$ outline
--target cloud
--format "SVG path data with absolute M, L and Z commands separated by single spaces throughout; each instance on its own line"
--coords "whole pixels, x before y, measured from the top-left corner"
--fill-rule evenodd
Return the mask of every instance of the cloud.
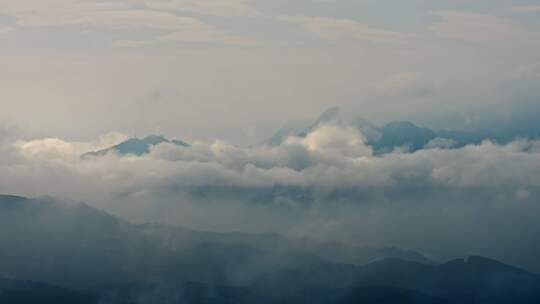
M 540 11 L 540 5 L 520 5 L 516 6 L 512 6 L 511 8 L 511 11 L 517 13 L 539 13 Z
M 332 125 L 322 125 L 302 139 L 290 138 L 286 143 L 294 143 L 299 142 L 309 150 L 312 151 L 324 153 L 330 153 L 353 158 L 373 155 L 372 149 L 366 145 L 366 140 L 358 130 L 348 127 L 340 127 Z
M 448 143 L 435 140 L 430 149 L 412 153 L 393 153 L 382 157 L 373 155 L 363 136 L 355 130 L 332 125 L 323 125 L 304 138 L 292 137 L 279 147 L 262 147 L 242 148 L 219 141 L 210 143 L 195 142 L 191 148 L 184 148 L 166 144 L 156 146 L 149 155 L 144 157 L 120 157 L 113 155 L 88 161 L 81 160 L 79 156 L 86 151 L 101 148 L 105 142 L 112 143 L 120 139 L 119 135 L 112 135 L 93 143 L 67 142 L 57 139 L 47 139 L 17 142 L 12 148 L 17 151 L 19 159 L 27 160 L 36 169 L 51 169 L 51 163 L 68 168 L 85 179 L 95 179 L 96 186 L 102 182 L 99 172 L 106 176 L 118 176 L 120 180 L 110 180 L 101 186 L 108 188 L 122 185 L 129 186 L 125 189 L 117 188 L 115 193 L 128 193 L 135 189 L 158 193 L 164 186 L 169 188 L 223 186 L 254 188 L 279 186 L 304 188 L 310 191 L 319 188 L 334 192 L 340 189 L 355 189 L 360 192 L 375 188 L 395 187 L 406 195 L 409 182 L 414 181 L 422 185 L 456 188 L 486 188 L 497 192 L 507 189 L 512 193 L 526 187 L 533 189 L 540 187 L 540 168 L 537 162 L 540 156 L 537 142 L 519 141 L 503 146 L 487 142 L 447 151 Z M 97 195 L 114 195 L 109 191 L 87 188 L 88 193 L 71 193 L 68 197 L 75 198 L 81 196 L 92 200 Z M 33 189 L 30 194 L 39 195 L 51 194 L 48 188 L 25 184 L 21 179 L 19 187 Z M 53 194 L 61 196 L 65 194 L 63 190 Z M 41 182 L 46 183 L 52 181 L 48 179 Z
M 398 72 L 387 77 L 381 81 L 375 83 L 371 86 L 378 94 L 400 96 L 396 98 L 413 97 L 425 97 L 431 95 L 435 89 L 435 85 L 432 80 L 430 81 L 423 79 L 418 73 L 408 72 Z
M 228 31 L 215 28 L 204 24 L 194 19 L 186 20 L 183 25 L 177 28 L 172 31 L 149 40 L 128 40 L 124 39 L 115 41 L 112 46 L 115 48 L 136 48 L 154 45 L 165 42 L 186 42 L 191 43 L 220 44 L 243 46 L 259 46 L 263 44 L 263 42 L 253 38 L 237 35 Z
M 442 20 L 431 25 L 429 28 L 432 32 L 443 38 L 459 40 L 469 42 L 494 43 L 507 43 L 510 41 L 518 41 L 522 42 L 531 39 L 538 38 L 538 32 L 529 29 L 516 24 L 513 20 L 487 14 L 456 11 L 437 11 L 432 13 L 442 19 Z
M 154 44 L 154 42 L 150 40 L 133 40 L 123 39 L 121 40 L 117 40 L 113 42 L 112 47 L 115 48 L 121 49 L 128 48 L 137 48 L 147 46 Z
M 15 30 L 13 29 L 15 28 L 10 27 L 2 26 L 0 26 L 0 35 L 3 34 L 9 33 Z
M 76 155 L 76 150 L 75 145 L 61 140 L 56 138 L 47 138 L 47 139 L 31 141 L 22 143 L 20 143 L 20 150 L 23 157 L 30 159 L 45 159 L 52 160 L 56 158 L 60 160 L 66 160 L 70 157 Z
M 100 26 L 112 29 L 154 29 L 169 30 L 197 23 L 196 19 L 187 17 L 179 17 L 168 13 L 134 9 L 126 10 L 92 10 L 76 12 L 72 15 L 71 14 L 51 13 L 47 10 L 44 10 L 39 13 L 34 13 L 17 15 L 17 24 L 21 26 L 32 27 L 40 27 L 70 25 L 81 25 Z
M 339 19 L 319 17 L 301 16 L 283 16 L 279 19 L 296 24 L 304 28 L 309 32 L 315 35 L 332 42 L 353 41 L 390 44 L 401 44 L 410 42 L 414 37 L 414 35 L 370 27 L 353 20 Z
M 261 45 L 262 42 L 254 38 L 239 36 L 224 30 L 212 29 L 211 27 L 207 27 L 201 24 L 193 24 L 190 26 L 185 26 L 165 35 L 158 37 L 157 41 L 182 41 L 187 42 L 210 43 L 215 43 L 217 42 L 230 45 L 253 46 Z
M 159 221 L 201 229 L 224 231 L 238 230 L 252 232 L 274 231 L 318 238 L 353 241 L 370 246 L 394 245 L 447 255 L 485 254 L 515 262 L 520 255 L 538 256 L 540 248 L 532 248 L 525 252 L 514 253 L 515 242 L 530 242 L 540 229 L 533 218 L 540 210 L 540 206 L 534 203 L 540 194 L 540 143 L 536 141 L 516 141 L 504 146 L 490 142 L 449 150 L 446 142 L 434 141 L 430 148 L 413 153 L 396 152 L 382 156 L 373 155 L 362 134 L 355 130 L 330 124 L 321 126 L 304 137 L 291 137 L 282 145 L 275 147 L 239 147 L 222 141 L 196 142 L 189 149 L 169 144 L 158 145 L 147 155 L 142 157 L 110 155 L 83 160 L 80 153 L 117 142 L 123 135 L 113 134 L 89 143 L 71 142 L 52 138 L 13 142 L 7 141 L 0 145 L 0 192 L 32 196 L 50 196 L 89 203 L 135 221 Z M 448 229 L 458 223 L 459 229 Z M 519 239 L 511 236 L 520 233 Z
M 450 149 L 456 146 L 457 144 L 454 140 L 450 139 L 442 138 L 435 138 L 426 144 L 425 148 L 428 149 Z
M 241 0 L 150 0 L 143 2 L 149 7 L 153 9 L 168 10 L 183 12 L 192 12 L 200 14 L 218 16 L 226 16 L 230 17 L 237 16 L 251 16 L 260 14 L 248 3 L 251 1 Z
M 100 27 L 111 30 L 157 30 L 166 32 L 145 41 L 139 41 L 120 39 L 113 44 L 114 47 L 135 47 L 166 40 L 193 42 L 236 44 L 253 44 L 254 39 L 241 37 L 229 32 L 202 22 L 196 18 L 177 15 L 171 12 L 154 10 L 141 8 L 128 2 L 113 1 L 109 2 L 92 2 L 69 0 L 50 0 L 42 1 L 37 4 L 32 1 L 22 0 L 23 1 L 0 3 L 0 14 L 12 16 L 16 19 L 16 25 L 20 27 L 38 28 L 66 26 L 81 26 Z M 191 2 L 184 4 L 188 5 L 196 6 Z
M 78 163 L 80 159 L 81 154 L 91 150 L 100 150 L 115 145 L 124 140 L 128 137 L 122 133 L 112 132 L 104 135 L 92 142 L 69 142 L 56 138 L 48 138 L 25 141 L 19 140 L 11 147 L 17 149 L 20 155 L 26 159 L 41 162 L 58 161 L 64 163 Z
M 515 69 L 510 75 L 512 78 L 512 80 L 523 81 L 527 81 L 536 80 L 540 79 L 540 62 L 536 62 L 538 63 L 532 63 L 525 65 L 520 66 Z

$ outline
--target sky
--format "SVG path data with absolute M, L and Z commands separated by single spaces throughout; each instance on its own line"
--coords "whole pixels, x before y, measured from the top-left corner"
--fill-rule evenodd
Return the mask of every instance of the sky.
M 100 1 L 78 0 L 0 0 L 0 86 L 2 100 L 1 123 L 6 128 L 15 128 L 25 137 L 59 137 L 74 140 L 90 140 L 111 131 L 134 135 L 159 134 L 186 139 L 223 139 L 243 145 L 259 142 L 288 121 L 310 119 L 330 106 L 338 106 L 377 123 L 400 119 L 412 120 L 436 128 L 463 127 L 481 115 L 497 118 L 503 113 L 538 100 L 540 90 L 536 84 L 540 77 L 540 1 L 509 1 L 415 0 L 406 2 L 362 0 L 117 0 Z
M 83 202 L 135 222 L 158 222 L 211 231 L 273 232 L 331 240 L 340 240 L 368 246 L 399 246 L 446 258 L 477 254 L 540 271 L 540 223 L 540 142 L 534 138 L 512 138 L 503 143 L 489 140 L 452 149 L 436 141 L 413 153 L 401 148 L 378 155 L 362 130 L 346 124 L 321 123 L 307 130 L 303 137 L 292 133 L 276 146 L 259 145 L 283 125 L 293 121 L 313 121 L 327 108 L 339 106 L 342 112 L 380 125 L 393 120 L 410 120 L 433 129 L 473 130 L 528 128 L 540 134 L 540 1 L 459 0 L 415 0 L 398 2 L 386 0 L 149 0 L 0 0 L 0 193 Z M 159 134 L 187 141 L 191 147 L 162 143 L 143 156 L 124 156 L 113 153 L 88 159 L 80 158 L 84 153 L 109 147 L 131 136 L 141 136 Z

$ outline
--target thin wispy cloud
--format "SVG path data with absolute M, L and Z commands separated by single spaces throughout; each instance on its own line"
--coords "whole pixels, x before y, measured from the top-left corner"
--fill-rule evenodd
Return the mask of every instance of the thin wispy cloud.
M 48 0 L 36 5 L 31 1 L 23 1 L 15 3 L 7 3 L 0 9 L 0 13 L 14 17 L 17 26 L 23 28 L 51 28 L 65 26 L 93 27 L 111 30 L 157 30 L 162 32 L 144 41 L 139 41 L 124 39 L 120 39 L 113 46 L 131 47 L 144 45 L 161 41 L 175 41 L 235 44 L 254 44 L 255 38 L 247 38 L 213 26 L 205 23 L 194 17 L 180 16 L 168 11 L 155 9 L 169 5 L 179 10 L 183 7 L 187 10 L 199 11 L 211 13 L 225 12 L 229 5 L 220 1 L 214 4 L 209 2 L 203 5 L 198 5 L 193 2 L 182 2 L 156 1 L 147 3 L 147 7 L 141 7 L 141 4 L 121 1 L 107 2 L 87 2 L 67 0 Z
M 202 0 L 204 1 L 196 0 L 151 0 L 142 2 L 149 8 L 163 10 L 169 10 L 181 12 L 191 12 L 206 15 L 223 16 L 227 17 L 244 16 L 252 16 L 260 14 L 252 5 L 251 0 Z
M 511 11 L 518 13 L 540 13 L 540 5 L 523 5 L 519 6 L 512 6 Z
M 332 42 L 355 41 L 378 43 L 401 44 L 410 42 L 415 35 L 380 29 L 364 25 L 358 22 L 351 20 L 304 16 L 284 16 L 279 19 L 296 24 L 304 28 L 309 32 L 315 35 Z
M 487 14 L 458 11 L 438 11 L 432 13 L 442 19 L 429 27 L 432 32 L 443 38 L 453 39 L 471 42 L 488 43 L 493 44 L 497 43 L 502 44 L 511 41 L 516 41 L 527 42 L 527 40 L 538 38 L 538 32 L 516 24 L 511 20 Z
M 7 27 L 3 26 L 5 27 L 0 27 L 0 34 L 4 34 L 12 32 L 14 29 L 11 27 Z

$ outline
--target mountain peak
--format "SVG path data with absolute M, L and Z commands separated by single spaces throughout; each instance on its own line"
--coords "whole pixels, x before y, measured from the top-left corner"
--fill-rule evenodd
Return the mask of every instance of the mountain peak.
M 81 156 L 84 158 L 90 157 L 101 156 L 108 154 L 110 152 L 115 152 L 121 155 L 130 155 L 141 156 L 149 153 L 152 147 L 164 143 L 170 143 L 182 147 L 189 147 L 190 145 L 180 140 L 170 140 L 163 136 L 159 135 L 150 135 L 143 138 L 130 138 L 114 146 L 104 149 L 93 152 L 89 152 Z
M 165 142 L 170 142 L 164 136 L 158 135 L 150 135 L 145 137 L 141 140 L 147 143 L 156 145 L 157 144 Z
M 381 154 L 393 152 L 397 147 L 404 151 L 413 152 L 423 149 L 433 140 L 437 138 L 450 140 L 456 143 L 455 147 L 461 147 L 473 143 L 478 144 L 487 137 L 485 135 L 469 132 L 451 131 L 453 130 L 435 131 L 426 127 L 419 126 L 412 122 L 408 121 L 393 121 L 379 127 L 368 120 L 348 112 L 342 112 L 339 107 L 332 107 L 327 109 L 315 120 L 311 123 L 307 123 L 297 127 L 285 126 L 280 129 L 270 138 L 263 143 L 272 146 L 277 146 L 283 143 L 288 136 L 298 136 L 303 137 L 324 124 L 335 124 L 344 127 L 351 127 L 360 131 L 365 138 L 368 145 L 372 146 L 376 154 Z
M 385 152 L 390 152 L 397 147 L 403 146 L 408 147 L 412 152 L 422 149 L 429 142 L 437 137 L 436 133 L 430 129 L 417 126 L 411 122 L 405 121 L 399 121 L 397 122 L 391 122 L 381 128 L 382 134 L 381 138 L 377 143 L 377 150 Z

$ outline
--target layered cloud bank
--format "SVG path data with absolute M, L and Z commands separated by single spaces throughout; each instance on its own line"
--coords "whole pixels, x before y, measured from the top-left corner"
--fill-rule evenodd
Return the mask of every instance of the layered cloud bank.
M 423 149 L 411 154 L 398 148 L 394 152 L 382 155 L 375 155 L 362 134 L 357 129 L 328 124 L 319 126 L 304 137 L 290 136 L 279 146 L 238 147 L 222 141 L 206 142 L 195 142 L 190 148 L 170 143 L 165 143 L 153 146 L 150 153 L 139 157 L 132 155 L 121 156 L 113 152 L 89 158 L 80 158 L 83 153 L 106 147 L 111 143 L 126 138 L 120 134 L 110 134 L 93 143 L 69 142 L 55 138 L 49 138 L 26 141 L 4 142 L 2 146 L 3 154 L 2 161 L 3 171 L 11 173 L 2 184 L 23 185 L 29 170 L 38 175 L 48 175 L 47 179 L 29 186 L 33 195 L 55 194 L 68 198 L 87 197 L 91 199 L 96 193 L 91 184 L 84 187 L 91 191 L 78 193 L 61 184 L 63 190 L 58 193 L 45 182 L 58 178 L 60 182 L 65 176 L 59 173 L 63 172 L 73 178 L 72 183 L 81 178 L 94 181 L 96 186 L 102 187 L 106 185 L 115 188 L 117 192 L 130 194 L 143 191 L 154 191 L 163 188 L 222 186 L 248 188 L 282 187 L 324 188 L 331 192 L 348 188 L 368 191 L 383 187 L 388 191 L 419 186 L 433 186 L 457 189 L 482 188 L 519 192 L 530 188 L 532 196 L 540 183 L 540 145 L 539 141 L 517 140 L 505 145 L 499 145 L 487 140 L 478 145 L 469 145 L 459 149 L 448 149 L 453 146 L 445 139 L 434 139 Z M 112 194 L 108 191 L 99 191 L 99 196 Z M 22 187 L 21 192 L 29 192 Z
M 189 148 L 166 142 L 155 146 L 144 156 L 121 156 L 112 152 L 102 156 L 81 159 L 81 154 L 103 148 L 122 139 L 118 134 L 106 136 L 93 143 L 78 143 L 49 138 L 27 141 L 3 140 L 1 145 L 0 170 L 0 192 L 32 196 L 50 196 L 89 203 L 135 221 L 159 221 L 209 230 L 275 231 L 318 238 L 346 240 L 366 245 L 392 245 L 418 249 L 444 257 L 467 254 L 483 254 L 530 267 L 540 267 L 535 260 L 540 252 L 539 239 L 540 225 L 537 220 L 540 209 L 538 202 L 540 190 L 540 141 L 518 140 L 502 146 L 489 141 L 452 150 L 441 139 L 412 154 L 399 149 L 383 155 L 375 154 L 363 135 L 356 129 L 324 123 L 303 137 L 291 136 L 278 146 L 237 147 L 221 141 L 192 143 Z

